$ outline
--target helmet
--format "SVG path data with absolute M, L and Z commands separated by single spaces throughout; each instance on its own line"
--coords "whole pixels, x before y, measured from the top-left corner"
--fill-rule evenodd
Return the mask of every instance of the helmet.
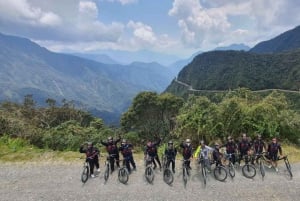
M 173 145 L 173 141 L 171 139 L 168 143 L 168 145 Z
M 205 144 L 203 139 L 202 141 L 201 139 L 200 144 L 203 145 Z
M 112 141 L 113 139 L 110 135 L 107 139 L 108 141 Z
M 215 143 L 215 147 L 219 146 L 219 143 Z
M 232 140 L 232 137 L 230 136 L 229 135 L 227 139 L 229 140 Z
M 88 147 L 89 146 L 93 146 L 93 143 L 91 142 L 87 142 Z
M 128 142 L 126 141 L 128 140 L 124 139 L 122 140 L 122 144 L 124 144 Z
M 190 139 L 186 139 L 186 143 L 191 143 L 191 140 Z

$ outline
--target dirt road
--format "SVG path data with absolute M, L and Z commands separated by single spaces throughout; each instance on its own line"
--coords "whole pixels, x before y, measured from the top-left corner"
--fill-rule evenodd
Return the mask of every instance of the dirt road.
M 39 200 L 44 201 L 56 201 L 63 200 L 67 201 L 84 200 L 92 201 L 96 200 L 123 201 L 140 201 L 144 200 L 159 201 L 184 201 L 203 200 L 207 201 L 216 200 L 224 200 L 228 201 L 243 200 L 270 200 L 295 201 L 300 199 L 300 163 L 292 164 L 292 168 L 294 177 L 290 180 L 282 163 L 277 174 L 273 169 L 267 169 L 266 176 L 263 182 L 259 174 L 253 179 L 248 179 L 242 176 L 241 171 L 238 171 L 234 179 L 227 178 L 226 182 L 222 182 L 216 181 L 211 174 L 205 188 L 204 186 L 201 177 L 194 166 L 186 188 L 184 188 L 180 166 L 180 161 L 177 162 L 177 166 L 174 183 L 171 187 L 163 182 L 161 171 L 157 170 L 153 184 L 148 184 L 143 175 L 144 171 L 143 162 L 138 160 L 138 169 L 130 175 L 129 181 L 127 185 L 122 184 L 118 182 L 116 172 L 113 173 L 105 185 L 103 175 L 103 171 L 95 178 L 88 180 L 86 184 L 81 183 L 80 176 L 82 169 L 82 162 L 70 163 L 69 164 L 56 162 L 53 164 L 44 162 L 40 163 L 12 164 L 0 164 L 0 201 L 35 201 Z M 102 168 L 104 163 L 101 163 Z

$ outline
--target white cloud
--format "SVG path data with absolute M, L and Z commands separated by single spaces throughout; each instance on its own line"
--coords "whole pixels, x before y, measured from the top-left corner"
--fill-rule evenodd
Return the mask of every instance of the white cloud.
M 106 1 L 113 2 L 119 2 L 123 5 L 129 4 L 136 3 L 139 1 L 137 0 L 108 0 Z
M 229 43 L 252 43 L 256 42 L 263 37 L 271 37 L 292 27 L 300 21 L 300 3 L 294 0 L 252 0 L 248 1 L 240 0 L 232 0 L 228 1 L 220 0 L 174 0 L 173 5 L 168 14 L 178 20 L 178 26 L 181 31 L 181 41 L 188 47 L 201 48 L 205 50 L 212 48 L 218 44 Z

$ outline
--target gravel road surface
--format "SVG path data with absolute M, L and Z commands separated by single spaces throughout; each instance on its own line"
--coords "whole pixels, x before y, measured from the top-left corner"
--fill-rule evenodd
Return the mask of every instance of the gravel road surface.
M 200 175 L 196 170 L 197 169 L 194 165 L 191 174 L 185 189 L 182 181 L 181 166 L 181 162 L 177 160 L 177 168 L 173 184 L 170 186 L 163 182 L 162 176 L 162 172 L 156 170 L 155 178 L 153 184 L 148 184 L 143 176 L 144 172 L 143 161 L 139 160 L 137 170 L 131 174 L 127 185 L 119 183 L 117 177 L 117 171 L 112 174 L 107 183 L 104 182 L 103 175 L 103 161 L 101 161 L 101 172 L 96 178 L 90 179 L 84 184 L 81 182 L 80 177 L 83 164 L 79 161 L 71 163 L 54 162 L 54 163 L 45 162 L 23 163 L 10 163 L 0 164 L 0 201 L 58 201 L 62 200 L 69 201 L 81 201 L 85 200 L 90 201 L 98 200 L 105 201 L 140 201 L 144 200 L 155 201 L 191 201 L 195 200 L 200 201 L 224 200 L 233 201 L 243 200 L 252 201 L 266 200 L 279 201 L 296 201 L 300 200 L 300 163 L 292 164 L 293 178 L 289 178 L 283 163 L 280 163 L 278 174 L 274 169 L 266 169 L 266 175 L 264 181 L 258 173 L 254 179 L 248 179 L 243 176 L 240 170 L 237 171 L 236 176 L 233 180 L 228 177 L 225 182 L 219 182 L 214 179 L 213 175 L 209 175 L 208 181 L 206 186 L 204 186 Z

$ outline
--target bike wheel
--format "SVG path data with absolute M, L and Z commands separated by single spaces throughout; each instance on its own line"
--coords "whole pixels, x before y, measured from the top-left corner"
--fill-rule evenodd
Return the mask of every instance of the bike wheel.
M 187 169 L 185 166 L 183 169 L 183 179 L 184 185 L 185 187 L 187 183 L 188 175 Z
M 88 180 L 89 174 L 89 167 L 88 166 L 84 166 L 81 177 L 81 181 L 84 183 Z
M 146 167 L 145 172 L 145 177 L 148 182 L 148 183 L 152 183 L 154 179 L 154 173 L 152 168 L 150 167 Z
M 129 177 L 127 169 L 125 167 L 121 167 L 123 168 L 120 168 L 118 174 L 118 178 L 121 183 L 126 184 L 128 181 Z
M 254 166 L 249 164 L 245 164 L 242 168 L 243 175 L 248 178 L 253 178 L 256 174 L 256 170 Z
M 222 182 L 226 180 L 227 176 L 227 172 L 225 168 L 222 166 L 217 166 L 214 170 L 214 174 L 215 178 L 219 181 L 223 181 Z
M 229 174 L 231 177 L 231 178 L 235 177 L 235 168 L 232 162 L 229 162 L 228 169 Z
M 262 177 L 262 179 L 264 179 L 265 173 L 265 167 L 264 162 L 260 160 L 259 163 L 260 172 Z
M 106 182 L 107 181 L 109 177 L 109 166 L 107 162 L 104 174 L 104 178 Z
M 284 161 L 288 172 L 290 176 L 291 179 L 293 176 L 291 169 L 290 163 L 289 162 L 287 158 L 285 158 Z
M 203 178 L 204 185 L 206 185 L 207 175 L 206 169 L 204 165 L 203 164 L 201 169 Z
M 168 168 L 164 170 L 163 174 L 163 178 L 166 184 L 167 183 L 168 185 L 172 184 L 174 179 L 173 174 L 169 168 Z

